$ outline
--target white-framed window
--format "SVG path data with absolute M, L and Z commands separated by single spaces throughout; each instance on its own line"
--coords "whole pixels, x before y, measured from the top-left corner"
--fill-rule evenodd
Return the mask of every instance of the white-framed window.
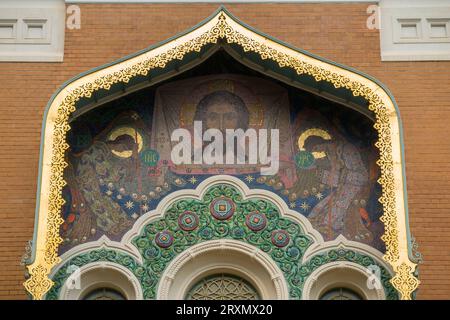
M 423 38 L 423 33 L 421 20 L 420 18 L 412 19 L 397 18 L 393 17 L 393 37 L 394 43 L 410 43 L 421 42 Z
M 450 60 L 450 0 L 431 0 L 427 1 L 417 0 L 408 1 L 392 0 L 380 0 L 380 15 L 381 27 L 380 31 L 381 49 L 381 57 L 383 61 L 414 61 L 437 60 Z
M 403 18 L 393 17 L 393 39 L 395 44 L 400 43 L 445 43 L 450 42 L 450 18 Z
M 13 43 L 16 41 L 17 37 L 17 19 L 1 19 L 0 22 L 0 42 L 5 43 Z
M 322 300 L 363 300 L 363 297 L 357 292 L 348 288 L 340 286 L 341 287 L 335 287 L 331 289 L 329 289 L 322 294 L 321 294 L 319 299 Z
M 435 42 L 433 41 L 442 42 L 450 42 L 450 18 L 430 18 L 426 21 L 428 40 L 430 42 Z
M 65 19 L 65 0 L 22 0 L 18 1 L 8 0 L 0 1 L 0 61 L 35 61 L 57 62 L 63 60 Z

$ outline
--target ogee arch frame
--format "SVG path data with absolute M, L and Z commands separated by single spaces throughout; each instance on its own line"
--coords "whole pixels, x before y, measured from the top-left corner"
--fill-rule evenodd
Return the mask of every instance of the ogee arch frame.
M 330 82 L 335 88 L 344 88 L 350 90 L 354 96 L 361 96 L 369 102 L 369 110 L 375 114 L 375 128 L 379 136 L 376 146 L 379 150 L 379 158 L 377 162 L 381 170 L 380 184 L 382 188 L 382 195 L 379 200 L 383 205 L 384 213 L 381 219 L 385 226 L 385 233 L 382 238 L 386 245 L 386 251 L 384 258 L 392 267 L 395 274 L 391 281 L 394 287 L 399 291 L 401 299 L 411 299 L 413 292 L 417 289 L 419 282 L 415 275 L 416 263 L 410 259 L 410 241 L 407 208 L 406 185 L 400 116 L 394 99 L 387 89 L 376 80 L 353 69 L 336 64 L 285 44 L 259 32 L 244 24 L 230 14 L 224 7 L 220 7 L 213 15 L 187 32 L 148 49 L 96 70 L 82 75 L 66 83 L 51 99 L 45 111 L 41 139 L 40 169 L 36 205 L 36 218 L 33 244 L 32 261 L 28 268 L 30 277 L 25 281 L 24 286 L 34 299 L 41 299 L 53 284 L 49 276 L 51 269 L 61 261 L 58 255 L 58 247 L 62 240 L 59 234 L 59 228 L 63 220 L 60 214 L 63 203 L 62 190 L 66 183 L 63 177 L 63 172 L 67 165 L 64 155 L 69 146 L 66 139 L 69 128 L 69 117 L 75 110 L 76 102 L 83 98 L 88 98 L 99 89 L 109 90 L 113 84 L 129 82 L 134 76 L 147 76 L 151 70 L 164 67 L 173 60 L 182 60 L 186 54 L 200 51 L 204 46 L 222 41 L 239 46 L 245 51 L 259 55 L 261 59 L 275 61 L 280 67 L 294 69 L 297 75 L 311 75 L 317 82 L 322 81 Z

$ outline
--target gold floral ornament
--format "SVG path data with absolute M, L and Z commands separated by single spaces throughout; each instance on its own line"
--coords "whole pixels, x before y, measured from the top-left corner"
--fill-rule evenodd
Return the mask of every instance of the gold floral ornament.
M 225 39 L 227 43 L 241 46 L 245 52 L 257 53 L 262 59 L 269 59 L 277 63 L 280 67 L 291 68 L 299 75 L 306 74 L 311 76 L 317 81 L 326 81 L 333 84 L 335 88 L 346 88 L 356 96 L 364 97 L 369 103 L 369 109 L 375 113 L 375 127 L 379 136 L 376 146 L 380 152 L 380 157 L 377 163 L 381 169 L 381 176 L 378 181 L 382 187 L 382 195 L 379 200 L 383 205 L 384 213 L 380 220 L 385 224 L 385 233 L 382 238 L 386 245 L 385 260 L 392 265 L 395 275 L 391 280 L 393 285 L 400 293 L 402 299 L 409 299 L 420 283 L 414 275 L 416 264 L 410 261 L 408 254 L 408 234 L 406 222 L 406 214 L 399 121 L 394 103 L 384 89 L 373 81 L 359 74 L 300 52 L 265 37 L 242 25 L 224 9 L 220 9 L 215 15 L 194 30 L 151 50 L 124 61 L 91 73 L 71 82 L 56 95 L 49 108 L 45 122 L 44 140 L 42 146 L 42 161 L 40 187 L 41 192 L 38 198 L 38 223 L 34 262 L 28 266 L 30 276 L 24 285 L 34 299 L 42 299 L 53 283 L 48 277 L 52 268 L 60 262 L 57 252 L 58 247 L 62 240 L 59 234 L 59 226 L 63 221 L 60 214 L 63 203 L 62 190 L 65 184 L 63 173 L 67 164 L 63 158 L 67 148 L 66 135 L 70 128 L 68 123 L 69 115 L 75 111 L 75 105 L 78 100 L 91 97 L 92 93 L 100 89 L 110 90 L 111 85 L 120 82 L 126 83 L 137 75 L 146 76 L 152 69 L 163 68 L 172 60 L 182 60 L 187 53 L 198 52 L 207 44 L 215 44 L 220 39 Z
M 419 280 L 415 277 L 408 276 L 415 271 L 410 266 L 405 263 L 403 263 L 396 268 L 396 272 L 395 276 L 391 280 L 391 282 L 395 288 L 399 291 L 401 295 L 401 299 L 405 300 L 409 300 L 411 296 L 405 296 L 406 293 L 409 292 L 410 288 L 417 288 L 419 284 Z

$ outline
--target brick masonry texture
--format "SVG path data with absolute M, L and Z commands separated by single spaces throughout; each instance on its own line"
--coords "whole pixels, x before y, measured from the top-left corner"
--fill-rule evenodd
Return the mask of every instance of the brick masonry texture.
M 403 120 L 410 227 L 419 244 L 425 261 L 420 267 L 421 285 L 418 292 L 418 299 L 450 299 L 450 145 L 448 138 L 450 131 L 450 62 L 380 62 L 379 31 L 366 29 L 367 4 L 230 4 L 226 7 L 244 22 L 276 38 L 321 56 L 355 68 L 373 76 L 383 82 L 393 93 L 399 106 Z M 44 109 L 51 96 L 63 82 L 82 72 L 132 53 L 163 40 L 189 28 L 211 15 L 218 8 L 216 4 L 81 4 L 81 30 L 66 30 L 64 63 L 0 63 L 0 126 L 1 146 L 0 169 L 0 265 L 0 299 L 23 299 L 27 297 L 23 288 L 24 269 L 20 264 L 26 241 L 32 238 L 34 224 L 40 136 Z

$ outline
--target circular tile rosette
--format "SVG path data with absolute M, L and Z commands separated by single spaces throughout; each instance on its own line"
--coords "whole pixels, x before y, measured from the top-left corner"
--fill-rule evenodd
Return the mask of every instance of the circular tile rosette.
M 260 213 L 256 211 L 249 213 L 246 217 L 246 224 L 249 229 L 253 231 L 259 231 L 263 230 L 266 226 L 267 222 L 265 215 Z
M 210 212 L 213 217 L 219 220 L 226 220 L 230 218 L 234 214 L 235 210 L 235 205 L 233 201 L 231 199 L 227 198 L 217 198 L 212 201 L 210 205 Z
M 280 247 L 284 247 L 289 244 L 290 240 L 290 236 L 289 235 L 286 231 L 282 230 L 276 230 L 272 232 L 271 239 L 272 243 L 276 246 L 282 248 Z
M 155 241 L 158 246 L 162 248 L 166 248 L 170 247 L 173 243 L 174 239 L 172 234 L 168 231 L 162 231 L 158 233 L 157 233 L 155 237 Z
M 199 223 L 199 219 L 195 212 L 189 211 L 185 211 L 185 212 L 181 214 L 178 218 L 178 224 L 180 228 L 181 229 L 185 231 L 190 231 L 194 230 L 198 227 Z

